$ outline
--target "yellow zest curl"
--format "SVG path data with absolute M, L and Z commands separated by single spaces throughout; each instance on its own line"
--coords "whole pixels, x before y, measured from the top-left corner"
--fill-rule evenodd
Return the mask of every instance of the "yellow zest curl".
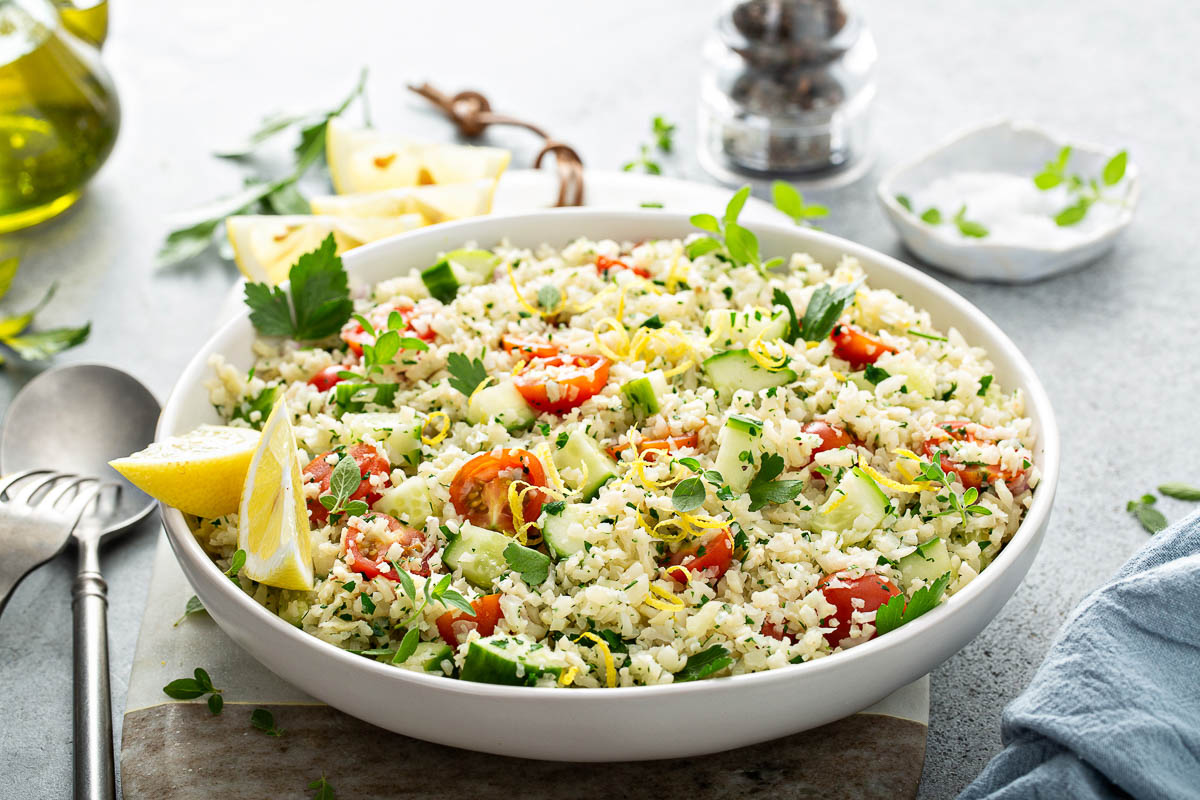
M 651 584 L 649 588 L 651 594 L 656 596 L 649 596 L 645 598 L 644 603 L 660 610 L 674 612 L 686 608 L 686 604 L 683 599 L 679 597 L 672 592 L 656 584 Z
M 678 269 L 680 265 L 683 252 L 682 246 L 676 245 L 673 252 L 671 265 L 668 272 L 668 276 L 665 282 L 666 287 L 669 292 L 674 293 L 680 281 L 680 275 Z
M 630 342 L 627 330 L 619 320 L 610 317 L 597 322 L 593 328 L 593 336 L 598 350 L 605 356 L 614 361 L 620 361 L 626 359 L 630 354 Z M 602 340 L 601 335 L 609 331 L 619 332 L 621 341 L 617 351 L 611 348 Z
M 665 571 L 669 576 L 676 572 L 680 573 L 686 584 L 690 585 L 693 579 L 693 576 L 690 570 L 686 567 L 682 565 L 674 565 L 667 568 Z
M 560 288 L 560 300 L 553 310 L 544 310 L 531 304 L 522 296 L 516 280 L 514 269 L 512 263 L 507 263 L 507 273 L 513 290 L 520 305 L 532 314 L 541 317 L 553 317 L 563 310 L 566 305 L 566 292 Z
M 469 406 L 474 397 L 482 390 L 496 381 L 495 377 L 489 375 L 482 381 L 478 385 L 472 392 L 468 399 L 468 406 Z M 441 413 L 440 411 L 435 413 Z
M 835 510 L 848 499 L 848 494 L 843 492 L 840 497 L 833 501 L 823 513 L 827 514 L 831 513 Z
M 638 524 L 652 537 L 667 542 L 674 542 L 681 541 L 691 535 L 688 529 L 681 524 L 677 519 L 671 518 L 658 522 L 655 526 L 650 526 L 645 520 L 640 511 L 635 512 Z M 660 528 L 673 525 L 679 529 L 677 533 L 669 534 L 660 532 Z
M 916 493 L 923 490 L 923 486 L 916 484 L 903 484 L 885 476 L 869 466 L 863 465 L 859 467 L 874 480 L 878 484 L 887 488 L 900 492 Z
M 579 671 L 576 667 L 572 666 L 565 671 L 559 678 L 559 684 L 562 686 L 570 686 Z
M 747 350 L 752 359 L 759 365 L 769 371 L 778 371 L 784 368 L 790 360 L 783 352 L 778 356 L 772 355 L 767 343 L 763 341 L 761 334 L 749 343 Z
M 606 677 L 606 685 L 610 688 L 617 687 L 617 682 L 616 671 L 613 657 L 607 643 L 600 637 L 596 634 L 591 632 L 585 632 L 573 640 L 577 643 L 583 639 L 590 639 L 601 652 L 604 660 Z
M 445 439 L 451 427 L 451 422 L 449 417 L 445 412 L 439 411 L 435 411 L 428 416 L 421 432 L 421 440 L 423 444 L 431 446 L 436 445 Z M 426 436 L 423 429 L 433 423 L 436 418 L 441 421 L 440 429 L 434 436 L 430 437 Z

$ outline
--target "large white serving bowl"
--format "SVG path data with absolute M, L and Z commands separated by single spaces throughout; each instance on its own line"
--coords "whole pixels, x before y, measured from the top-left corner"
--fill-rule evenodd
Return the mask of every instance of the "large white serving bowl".
M 183 570 L 211 616 L 231 638 L 279 676 L 330 705 L 388 730 L 444 744 L 518 757 L 576 761 L 615 761 L 691 756 L 764 741 L 821 725 L 864 708 L 930 671 L 971 641 L 1001 609 L 1027 572 L 1043 537 L 1055 492 L 1060 461 L 1058 432 L 1048 397 L 1030 365 L 1014 345 L 979 309 L 930 277 L 885 255 L 829 234 L 791 226 L 756 225 L 765 257 L 803 251 L 830 265 L 847 253 L 861 262 L 873 287 L 892 289 L 917 306 L 929 310 L 937 328 L 956 327 L 970 344 L 985 347 L 994 363 L 996 380 L 1007 389 L 1023 389 L 1038 438 L 1034 457 L 1043 477 L 1026 518 L 997 559 L 964 589 L 931 612 L 886 635 L 834 656 L 773 671 L 673 685 L 604 689 L 541 689 L 472 683 L 397 669 L 344 651 L 298 630 L 259 605 L 229 581 L 202 550 L 178 509 L 162 509 L 169 540 Z M 506 239 L 520 246 L 563 245 L 578 237 L 631 241 L 684 236 L 694 231 L 686 216 L 661 212 L 572 209 L 473 219 L 431 227 L 353 250 L 344 259 L 352 280 L 369 283 L 430 265 L 442 253 L 471 241 L 486 248 Z M 164 409 L 158 429 L 160 439 L 218 421 L 204 387 L 210 354 L 221 353 L 235 366 L 249 369 L 254 331 L 245 313 L 222 327 L 186 367 Z

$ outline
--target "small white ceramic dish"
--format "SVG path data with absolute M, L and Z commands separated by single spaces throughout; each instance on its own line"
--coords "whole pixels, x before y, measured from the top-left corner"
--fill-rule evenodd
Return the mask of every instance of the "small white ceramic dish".
M 998 382 L 1024 391 L 1038 440 L 1034 456 L 1043 476 L 1025 520 L 996 560 L 967 587 L 934 610 L 895 631 L 835 656 L 773 671 L 674 685 L 609 689 L 536 689 L 472 683 L 402 670 L 349 653 L 298 630 L 253 601 L 226 578 L 200 547 L 179 510 L 163 508 L 167 536 L 184 573 L 214 620 L 236 642 L 284 680 L 339 709 L 386 729 L 444 744 L 512 756 L 569 761 L 617 761 L 691 756 L 765 741 L 833 721 L 868 706 L 923 675 L 970 642 L 997 613 L 1018 586 L 1034 558 L 1048 522 L 1059 470 L 1058 432 L 1049 400 L 1035 373 L 1013 343 L 981 311 L 931 277 L 875 251 L 828 234 L 789 225 L 754 224 L 767 257 L 802 251 L 829 265 L 846 253 L 860 260 L 873 286 L 890 288 L 931 313 L 935 326 L 960 330 L 968 342 L 988 349 Z M 632 241 L 684 236 L 694 231 L 686 215 L 661 211 L 615 211 L 565 209 L 472 219 L 430 227 L 353 250 L 344 259 L 352 280 L 370 283 L 433 263 L 440 253 L 473 241 L 486 248 L 506 238 L 518 246 L 563 245 L 580 236 Z M 219 422 L 202 383 L 209 378 L 208 356 L 221 352 L 234 367 L 249 368 L 254 331 L 245 311 L 220 329 L 185 368 L 164 409 L 158 429 L 159 439 L 189 431 L 199 424 Z
M 1034 281 L 1086 264 L 1109 250 L 1132 220 L 1139 195 L 1139 177 L 1136 165 L 1129 161 L 1123 181 L 1115 188 L 1123 193 L 1121 209 L 1113 224 L 1100 229 L 1081 242 L 1030 247 L 962 236 L 952 225 L 929 225 L 897 202 L 897 195 L 913 196 L 942 176 L 965 171 L 992 171 L 1033 176 L 1067 144 L 1072 145 L 1071 169 L 1085 175 L 1097 175 L 1117 150 L 1058 136 L 1028 122 L 997 121 L 960 133 L 916 159 L 891 169 L 878 184 L 877 197 L 906 246 L 924 261 L 967 279 L 1015 283 Z

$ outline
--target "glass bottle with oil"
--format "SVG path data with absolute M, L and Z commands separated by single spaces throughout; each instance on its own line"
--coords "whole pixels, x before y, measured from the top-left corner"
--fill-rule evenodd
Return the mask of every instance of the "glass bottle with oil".
M 102 43 L 107 27 L 107 7 L 68 4 L 80 14 L 69 18 L 70 28 L 50 0 L 0 0 L 0 233 L 16 230 L 47 220 L 71 206 L 111 152 L 119 125 L 119 104 L 111 80 L 100 63 L 98 49 L 71 32 L 75 30 L 96 44 Z

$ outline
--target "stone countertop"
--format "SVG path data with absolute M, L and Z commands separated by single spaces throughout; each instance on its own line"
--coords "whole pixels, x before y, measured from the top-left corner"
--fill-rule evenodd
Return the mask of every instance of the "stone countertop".
M 982 635 L 933 674 L 930 732 L 922 796 L 942 799 L 958 792 L 999 748 L 999 710 L 1024 686 L 1069 610 L 1147 538 L 1123 510 L 1125 501 L 1169 479 L 1198 483 L 1196 398 L 1200 391 L 1200 273 L 1192 268 L 1198 242 L 1194 204 L 1187 198 L 1198 177 L 1193 155 L 1200 108 L 1191 100 L 1200 81 L 1200 17 L 1187 5 L 1164 0 L 1046 4 L 1031 0 L 988 5 L 931 0 L 919 3 L 863 3 L 881 50 L 873 170 L 856 185 L 810 195 L 833 208 L 825 229 L 909 260 L 875 202 L 872 191 L 881 171 L 960 128 L 1001 116 L 1031 119 L 1088 140 L 1126 147 L 1144 172 L 1139 219 L 1113 253 L 1085 270 L 1022 288 L 973 284 L 937 275 L 991 316 L 1026 353 L 1047 387 L 1059 417 L 1065 453 L 1057 506 L 1042 552 L 1017 594 Z M 116 152 L 75 210 L 46 226 L 0 239 L 25 257 L 7 307 L 26 307 L 55 279 L 60 293 L 40 318 L 45 325 L 94 321 L 92 340 L 58 361 L 102 361 L 129 368 L 164 399 L 186 359 L 204 341 L 236 270 L 211 258 L 157 273 L 151 259 L 168 225 L 163 217 L 237 188 L 240 170 L 209 157 L 215 146 L 238 139 L 271 111 L 329 107 L 347 92 L 362 64 L 371 67 L 370 98 L 376 126 L 449 137 L 448 125 L 406 96 L 405 81 L 429 79 L 448 91 L 478 87 L 502 110 L 529 117 L 577 147 L 591 167 L 615 170 L 649 139 L 649 118 L 658 113 L 679 124 L 676 155 L 662 160 L 666 174 L 705 180 L 694 153 L 700 48 L 716 4 L 684 0 L 579 5 L 540 1 L 519 4 L 261 1 L 250 6 L 226 0 L 187 4 L 116 2 L 106 60 L 120 88 L 125 117 Z M 0 698 L 6 723 L 0 731 L 0 796 L 68 796 L 71 778 L 70 556 L 37 571 L 17 590 L 0 622 Z M 114 699 L 118 725 L 153 554 L 154 530 L 149 524 L 106 549 Z M 521 132 L 499 131 L 491 142 L 515 148 L 515 165 L 527 165 L 535 143 Z M 34 372 L 11 362 L 0 382 L 0 406 Z M 1159 505 L 1172 519 L 1184 515 L 1185 505 L 1166 499 Z

